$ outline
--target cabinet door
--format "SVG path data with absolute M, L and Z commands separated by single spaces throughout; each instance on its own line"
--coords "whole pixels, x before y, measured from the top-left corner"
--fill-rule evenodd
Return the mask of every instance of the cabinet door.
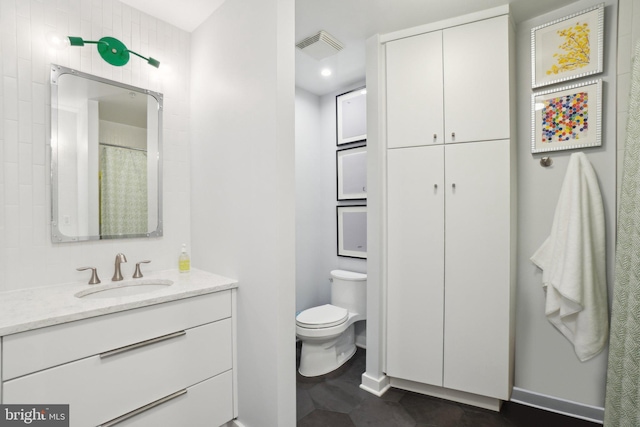
M 507 15 L 443 30 L 445 119 L 445 142 L 463 142 L 504 139 L 509 138 L 510 97 L 509 64 L 509 25 Z
M 502 399 L 509 398 L 510 294 L 510 229 L 511 225 L 510 204 L 510 175 L 509 140 L 501 140 L 468 144 L 447 145 L 445 153 L 446 217 L 445 224 L 446 242 L 445 259 L 444 382 L 445 387 Z
M 443 139 L 442 32 L 437 31 L 386 43 L 387 116 L 388 148 L 404 147 L 443 143 Z
M 187 330 L 185 335 L 147 345 L 107 357 L 97 355 L 20 377 L 3 383 L 3 403 L 41 402 L 71 404 L 71 427 L 95 426 L 131 411 L 232 368 L 232 329 L 231 318 Z
M 228 371 L 215 377 L 206 380 L 188 388 L 187 393 L 139 414 L 117 424 L 118 427 L 149 427 L 172 426 L 207 427 L 222 426 L 233 418 L 232 371 Z
M 443 163 L 444 145 L 388 150 L 387 229 L 388 244 L 387 265 L 387 320 L 386 371 L 389 376 L 442 386 L 443 300 L 444 260 L 444 212 Z

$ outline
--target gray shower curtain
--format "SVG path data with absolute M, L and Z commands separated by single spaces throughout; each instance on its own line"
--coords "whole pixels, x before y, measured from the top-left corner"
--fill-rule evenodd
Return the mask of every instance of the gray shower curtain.
M 604 426 L 609 427 L 640 427 L 640 42 L 635 49 L 635 58 L 632 73 L 632 79 L 621 193 L 619 205 L 616 256 L 614 294 L 612 313 L 609 358 L 607 381 Z

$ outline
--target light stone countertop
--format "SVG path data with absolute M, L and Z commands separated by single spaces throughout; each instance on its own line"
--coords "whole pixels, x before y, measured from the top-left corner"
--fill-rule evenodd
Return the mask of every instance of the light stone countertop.
M 76 282 L 37 288 L 0 292 L 0 336 L 6 335 L 127 310 L 235 288 L 238 286 L 236 280 L 192 268 L 189 273 L 180 273 L 175 269 L 145 273 L 144 277 L 137 279 L 125 279 L 119 283 L 106 280 L 96 285 L 89 285 L 85 282 Z M 174 284 L 150 292 L 136 295 L 108 298 L 77 298 L 75 294 L 86 291 L 91 292 L 99 289 L 125 285 L 133 283 L 141 284 L 155 280 L 171 280 Z

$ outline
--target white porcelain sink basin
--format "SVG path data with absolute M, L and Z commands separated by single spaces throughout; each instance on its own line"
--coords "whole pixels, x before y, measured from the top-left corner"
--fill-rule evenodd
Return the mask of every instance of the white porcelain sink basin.
M 136 281 L 131 281 L 99 286 L 77 293 L 74 297 L 87 299 L 112 298 L 144 294 L 165 289 L 173 284 L 173 281 L 169 280 L 134 280 Z

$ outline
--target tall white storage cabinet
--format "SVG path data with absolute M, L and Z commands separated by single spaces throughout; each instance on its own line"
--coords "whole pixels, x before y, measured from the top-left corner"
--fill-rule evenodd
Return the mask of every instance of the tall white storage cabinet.
M 512 89 L 513 70 L 510 52 L 513 34 L 509 16 L 505 14 L 386 42 L 386 106 L 387 116 L 386 217 L 386 374 L 392 379 L 390 385 L 495 409 L 510 396 L 512 386 L 515 223 L 515 156 L 512 136 Z

